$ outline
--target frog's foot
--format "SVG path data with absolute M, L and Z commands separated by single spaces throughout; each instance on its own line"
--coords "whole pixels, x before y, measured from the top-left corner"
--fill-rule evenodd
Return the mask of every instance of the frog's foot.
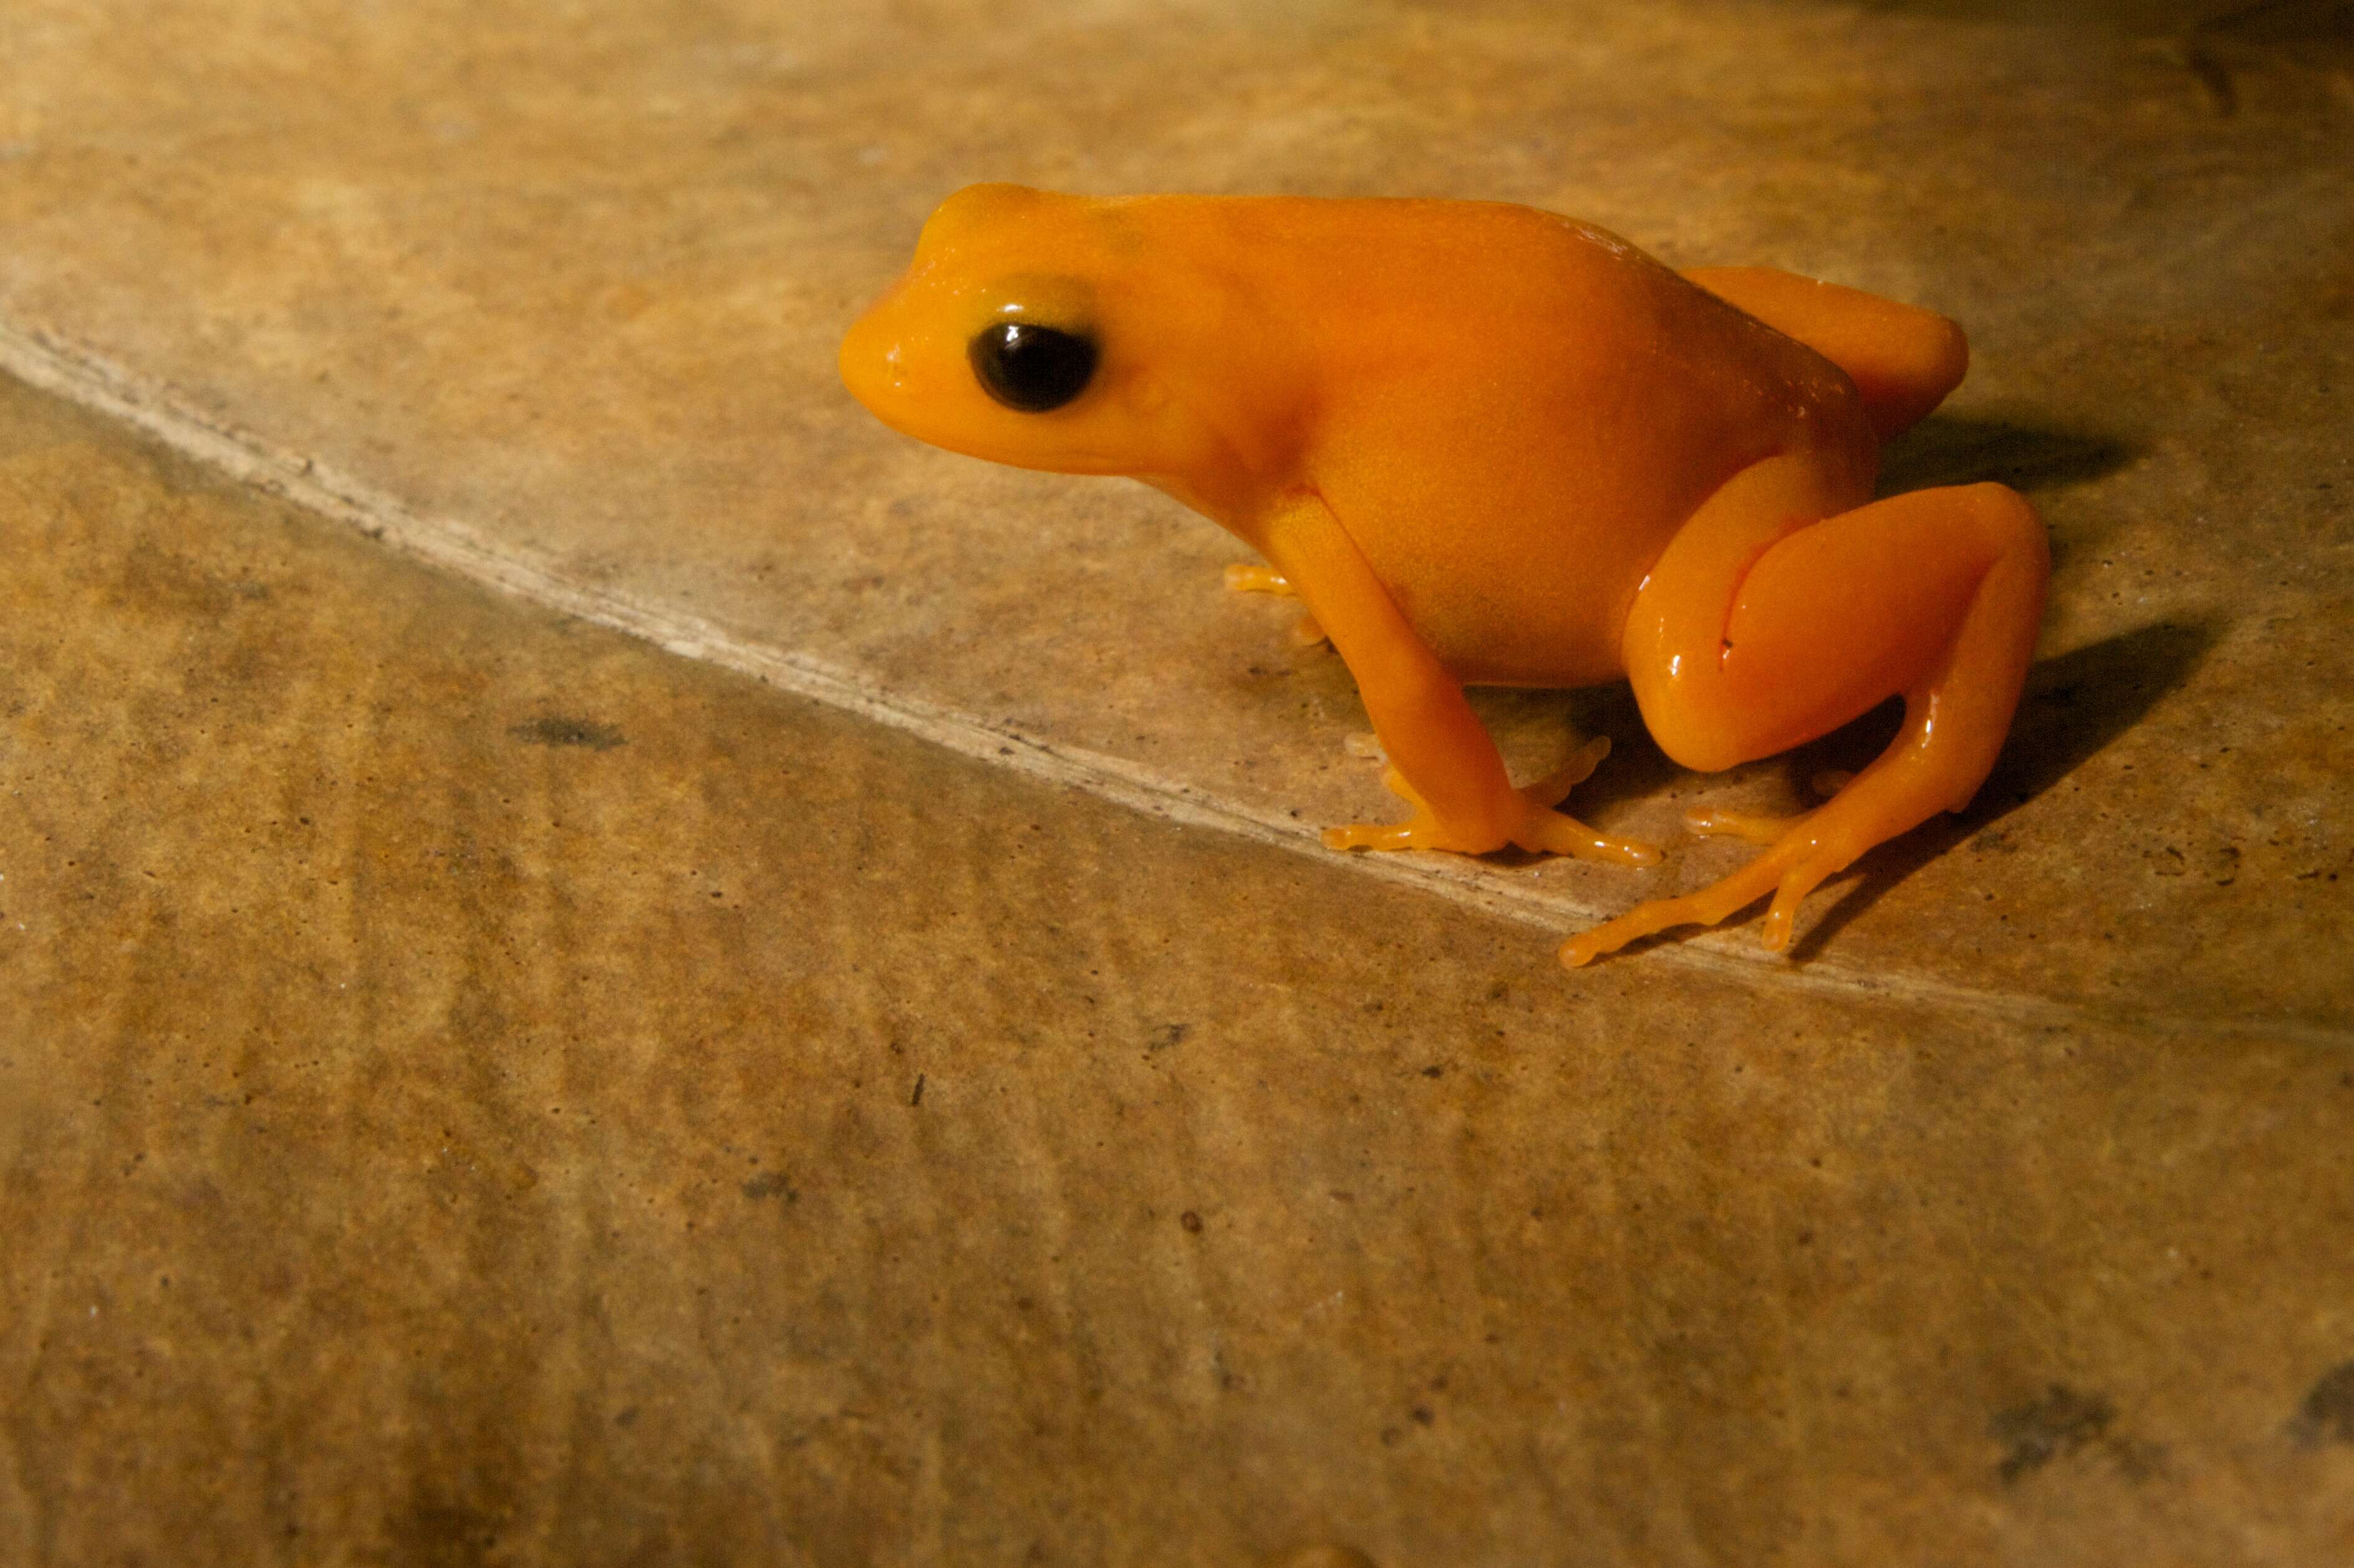
M 1659 862 L 1660 851 L 1647 842 L 1606 836 L 1556 810 L 1572 789 L 1590 777 L 1610 752 L 1611 744 L 1607 736 L 1596 736 L 1585 743 L 1559 770 L 1518 790 L 1531 810 L 1511 842 L 1522 849 L 1636 866 L 1649 866 Z
M 1597 737 L 1583 746 L 1568 763 L 1547 778 L 1516 791 L 1522 804 L 1517 821 L 1500 839 L 1462 831 L 1443 823 L 1394 767 L 1384 772 L 1384 784 L 1414 808 L 1410 819 L 1404 824 L 1352 824 L 1327 829 L 1321 836 L 1327 847 L 1336 850 L 1440 849 L 1476 853 L 1496 850 L 1507 842 L 1528 851 L 1638 866 L 1656 864 L 1660 851 L 1648 842 L 1605 835 L 1553 809 L 1575 785 L 1588 777 L 1610 749 L 1607 737 Z
M 1761 931 L 1763 945 L 1774 953 L 1787 949 L 1800 905 L 1823 883 L 1891 835 L 1883 825 L 1890 811 L 1912 812 L 1919 782 L 1912 757 L 1893 747 L 1829 804 L 1786 821 L 1766 853 L 1742 869 L 1692 894 L 1645 903 L 1564 944 L 1559 954 L 1565 966 L 1575 969 L 1638 939 L 1681 925 L 1717 926 L 1768 893 L 1774 895 Z M 1772 819 L 1742 817 L 1743 826 L 1724 831 L 1744 838 L 1774 822 Z M 1926 734 L 1925 716 L 1916 712 L 1909 728 Z
M 1296 598 L 1297 590 L 1286 577 L 1268 565 L 1235 563 L 1225 567 L 1224 577 L 1225 587 L 1232 591 L 1264 593 Z M 1297 647 L 1311 647 L 1329 641 L 1328 634 L 1313 615 L 1302 615 L 1289 631 L 1290 641 Z
M 1579 968 L 1629 943 L 1680 925 L 1718 925 L 1769 892 L 1776 895 L 1763 938 L 1768 949 L 1778 951 L 1786 947 L 1797 908 L 1807 894 L 1840 867 L 1800 863 L 1776 847 L 1740 871 L 1696 893 L 1666 899 L 1646 901 L 1623 915 L 1568 940 L 1559 952 L 1565 967 Z
M 1422 796 L 1411 787 L 1394 767 L 1386 767 L 1382 777 L 1384 787 L 1413 807 L 1409 821 L 1400 824 L 1354 823 L 1326 828 L 1320 836 L 1326 848 L 1344 852 L 1363 849 L 1389 850 L 1414 848 L 1462 850 L 1469 847 L 1459 835 L 1447 834 Z M 1493 848 L 1488 844 L 1473 850 Z

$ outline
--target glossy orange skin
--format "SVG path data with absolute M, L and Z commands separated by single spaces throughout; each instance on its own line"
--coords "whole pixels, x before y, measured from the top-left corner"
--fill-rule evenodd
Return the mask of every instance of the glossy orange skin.
M 1573 964 L 1670 923 L 1716 920 L 1771 890 L 1768 943 L 1781 946 L 1803 893 L 1874 843 L 1967 800 L 1990 766 L 2023 680 L 2049 567 L 2040 528 L 2019 498 L 1990 485 L 1872 503 L 1881 440 L 1925 413 L 1961 378 L 1967 350 L 1950 322 L 1871 296 L 1759 269 L 1677 274 L 1611 235 L 1551 214 L 1501 204 L 1168 196 L 1097 199 L 981 185 L 952 196 L 927 225 L 909 271 L 847 334 L 840 366 L 852 393 L 894 428 L 949 449 L 1021 466 L 1142 478 L 1211 517 L 1258 549 L 1296 588 L 1355 673 L 1415 817 L 1401 828 L 1335 830 L 1339 847 L 1532 848 L 1647 864 L 1656 850 L 1596 833 L 1553 810 L 1566 780 L 1517 791 L 1460 694 L 1465 683 L 1577 687 L 1630 678 L 1654 737 L 1679 761 L 1710 769 L 1787 748 L 1903 692 L 1916 721 L 1838 800 L 1787 823 L 1702 820 L 1774 846 L 1748 871 L 1692 897 L 1649 904 L 1564 949 Z M 1027 414 L 999 406 L 977 383 L 966 354 L 974 334 L 1000 320 L 1029 320 L 1090 337 L 1101 357 L 1087 389 L 1065 408 Z

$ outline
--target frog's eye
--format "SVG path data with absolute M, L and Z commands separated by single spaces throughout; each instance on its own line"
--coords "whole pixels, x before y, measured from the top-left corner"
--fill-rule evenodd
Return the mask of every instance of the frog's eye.
M 1022 321 L 1007 321 L 988 327 L 971 340 L 968 355 L 980 383 L 992 398 L 1010 408 L 1024 412 L 1044 412 L 1068 404 L 1085 389 L 1097 365 L 1097 348 L 1090 337 Z

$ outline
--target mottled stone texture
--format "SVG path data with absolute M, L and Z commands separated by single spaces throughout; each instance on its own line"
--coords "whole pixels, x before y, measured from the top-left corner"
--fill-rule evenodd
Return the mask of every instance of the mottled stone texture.
M 1603 221 L 1680 262 L 1770 261 L 1933 304 L 1967 323 L 1978 367 L 1950 409 L 1892 453 L 1892 485 L 2007 478 L 2034 495 L 2052 527 L 2059 575 L 2026 741 L 1970 817 L 1874 861 L 1845 903 L 1819 899 L 1806 951 L 1822 971 L 2038 994 L 2112 1012 L 2344 1022 L 2354 828 L 2347 804 L 2354 466 L 2342 410 L 2354 367 L 2354 69 L 2331 6 L 2280 6 L 2154 37 L 2147 5 L 2104 30 L 1820 5 L 850 4 L 348 5 L 16 0 L 0 21 L 16 89 L 0 100 L 0 327 L 122 366 L 144 394 L 390 498 L 428 529 L 587 594 L 601 612 L 677 640 L 735 645 L 1309 832 L 1319 823 L 1398 810 L 1341 740 L 1365 720 L 1335 660 L 1287 649 L 1288 608 L 1221 592 L 1216 571 L 1240 546 L 1141 486 L 1017 473 L 918 447 L 881 429 L 842 394 L 832 366 L 840 329 L 899 268 L 930 204 L 975 177 L 1082 187 L 1443 194 L 1532 201 Z M 1543 694 L 1490 705 L 1524 771 L 1559 761 L 1573 720 L 1622 743 L 1581 809 L 1672 847 L 1657 874 L 1575 863 L 1483 873 L 1548 902 L 1563 927 L 1720 874 L 1747 846 L 1690 842 L 1677 823 L 1696 798 L 1781 810 L 1819 759 L 1757 766 L 1710 785 L 1676 774 L 1623 703 Z M 1702 946 L 1751 954 L 1747 932 Z
M 2106 5 L 2102 26 L 2046 27 L 2036 5 L 1181 4 L 187 5 L 16 0 L 0 7 L 0 355 L 58 387 L 227 433 L 344 520 L 270 501 L 52 398 L 0 383 L 0 1563 L 1573 1564 L 2354 1562 L 2354 53 L 2343 5 Z M 1230 543 L 1140 488 L 1012 473 L 913 447 L 871 423 L 832 385 L 832 342 L 945 190 L 981 176 L 1067 186 L 1424 193 L 1526 199 L 1605 221 L 1678 261 L 1774 261 L 1940 306 L 1973 331 L 1973 381 L 1891 457 L 1891 486 L 2004 477 L 2044 509 L 2059 561 L 2048 639 L 2012 750 L 1972 811 L 1882 852 L 1814 910 L 1799 969 L 1745 963 L 1748 930 L 1561 974 L 1540 931 L 1322 859 L 1108 804 L 1090 779 L 1282 824 L 1383 810 L 1344 672 L 1283 641 L 1288 608 L 1217 589 Z M 1586 799 L 1596 821 L 1678 840 L 1662 871 L 1474 866 L 1561 925 L 1716 873 L 1748 851 L 1681 840 L 1674 821 L 1697 798 L 1772 806 L 1872 737 L 1702 781 L 1648 750 L 1623 693 L 1490 703 L 1524 768 L 1558 756 L 1572 721 L 1621 743 Z M 756 666 L 1083 759 L 1063 789 L 418 566 L 351 520 L 492 579 Z
M 1189 831 L 1029 781 L 423 571 L 337 528 L 146 454 L 108 428 L 12 390 L 1 397 L 0 983 L 0 1562 L 1251 1563 L 1301 1542 L 1353 1546 L 1384 1563 L 2314 1561 L 2354 1542 L 2354 1457 L 2344 1391 L 2354 1346 L 2354 1054 L 2339 1044 L 2015 1024 L 1986 1012 L 1801 994 L 1659 961 L 1563 977 L 1531 934 L 1327 863 Z

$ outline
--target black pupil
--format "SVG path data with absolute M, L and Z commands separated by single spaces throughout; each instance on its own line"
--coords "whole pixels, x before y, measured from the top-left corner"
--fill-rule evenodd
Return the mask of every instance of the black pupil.
M 1094 342 L 1084 336 L 1016 320 L 985 328 L 970 344 L 970 359 L 983 387 L 998 402 L 1021 412 L 1041 412 L 1062 407 L 1076 398 L 1089 382 L 1098 358 Z

